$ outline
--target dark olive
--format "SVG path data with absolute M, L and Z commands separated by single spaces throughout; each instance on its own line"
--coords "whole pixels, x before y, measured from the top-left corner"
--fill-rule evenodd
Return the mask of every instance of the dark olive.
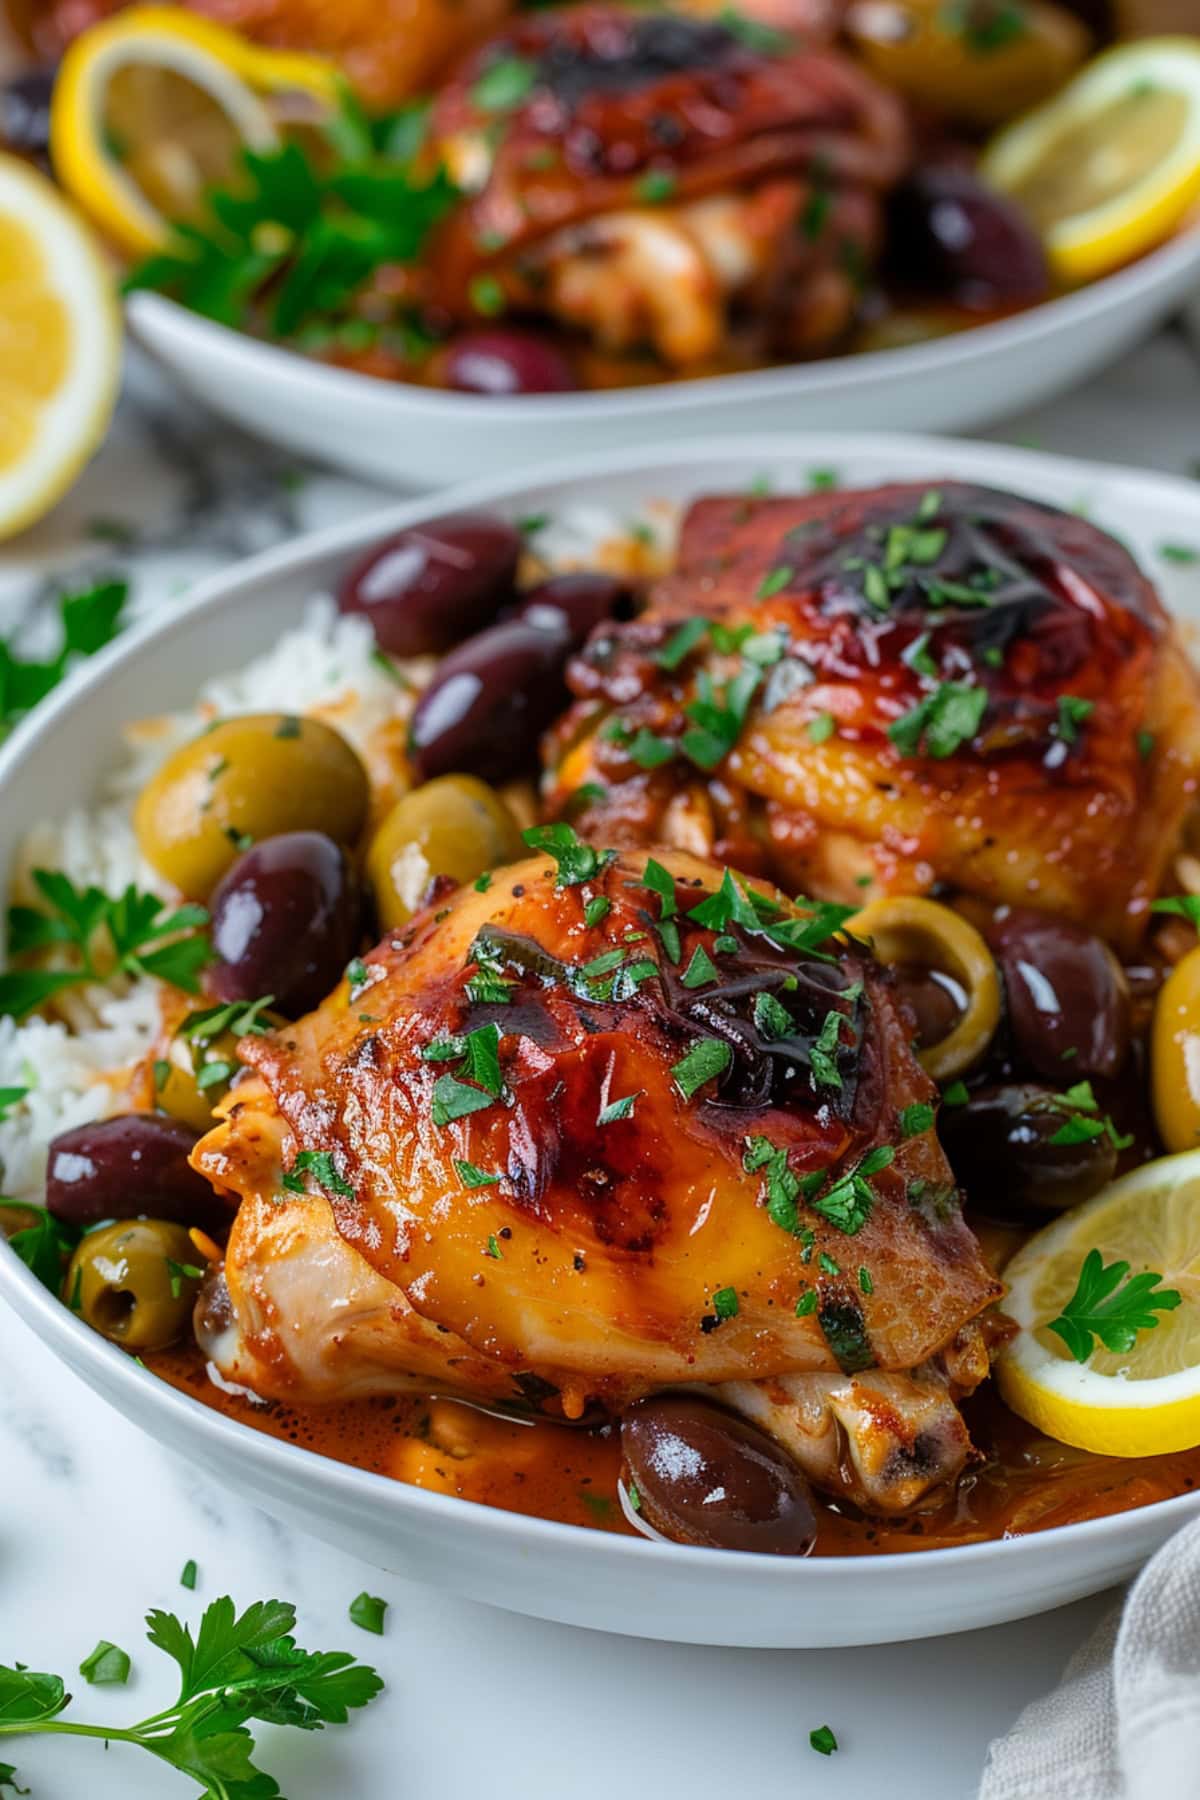
M 412 719 L 409 750 L 424 780 L 453 771 L 479 774 L 494 783 L 505 779 L 534 760 L 538 737 L 567 701 L 562 671 L 571 646 L 568 637 L 515 618 L 483 630 L 446 657 L 431 685 L 422 693 Z
M 915 1042 L 918 1049 L 938 1044 L 949 1035 L 965 1011 L 966 997 L 961 985 L 949 974 L 903 961 L 894 965 L 892 972 L 899 996 L 915 1020 Z
M 178 1223 L 156 1219 L 118 1221 L 86 1234 L 74 1251 L 64 1279 L 63 1295 L 89 1326 L 103 1336 L 134 1351 L 163 1349 L 185 1335 L 205 1271 L 185 1229 Z
M 627 584 L 614 577 L 598 572 L 578 572 L 551 577 L 527 592 L 518 609 L 518 616 L 541 629 L 553 630 L 568 637 L 573 649 L 581 648 L 595 626 L 616 616 L 626 614 L 631 607 L 631 592 Z
M 212 1230 L 228 1224 L 231 1214 L 214 1193 L 208 1182 L 191 1168 L 187 1160 L 198 1134 L 178 1120 L 155 1114 L 130 1114 L 78 1126 L 55 1137 L 49 1145 L 45 1203 L 51 1215 L 82 1228 L 106 1219 L 128 1220 L 143 1215 Z
M 1113 1178 L 1118 1152 L 1107 1129 L 1079 1140 L 1079 1130 L 1100 1122 L 1100 1114 L 1073 1114 L 1057 1093 L 1032 1083 L 987 1086 L 974 1092 L 964 1106 L 940 1108 L 938 1134 L 970 1209 L 1006 1223 L 1032 1223 L 1087 1199 Z
M 217 958 L 210 975 L 212 989 L 224 1000 L 251 1000 L 270 993 L 277 1011 L 294 1018 L 318 1005 L 335 985 L 358 946 L 360 908 L 358 884 L 344 850 L 321 832 L 291 832 L 267 839 L 245 852 L 222 879 L 211 899 L 213 947 Z
M 44 68 L 23 72 L 0 86 L 0 140 L 6 148 L 32 156 L 45 156 L 49 146 L 50 103 L 55 77 L 54 69 Z
M 893 271 L 916 292 L 943 294 L 961 306 L 978 308 L 1033 304 L 1047 297 L 1051 285 L 1045 253 L 1032 225 L 1014 203 L 984 185 L 970 170 L 957 165 L 937 164 L 918 169 L 894 191 L 890 203 L 889 245 Z
M 338 601 L 341 612 L 363 614 L 371 621 L 379 647 L 392 655 L 407 656 L 444 651 L 487 623 L 511 597 L 522 541 L 519 531 L 504 520 L 483 513 L 461 513 L 405 529 L 370 553 L 347 574 L 339 589 Z
M 1009 1024 L 1015 1051 L 1032 1069 L 1051 1080 L 1070 1082 L 1089 1076 L 1113 1077 L 1120 1072 L 1129 1051 L 1131 1002 L 1128 981 L 1108 945 L 1081 927 L 1029 909 L 1006 909 L 989 926 L 986 933 L 1004 980 Z
M 808 1484 L 796 1464 L 774 1440 L 750 1422 L 705 1399 L 685 1394 L 666 1394 L 638 1402 L 622 1417 L 621 1438 L 625 1475 L 636 1486 L 640 1517 L 657 1532 L 676 1541 L 716 1548 L 802 1556 L 812 1551 L 816 1536 L 816 1516 Z
M 567 356 L 554 342 L 529 332 L 502 327 L 484 328 L 460 336 L 448 347 L 441 364 L 442 379 L 449 389 L 496 397 L 575 391 L 579 385 Z

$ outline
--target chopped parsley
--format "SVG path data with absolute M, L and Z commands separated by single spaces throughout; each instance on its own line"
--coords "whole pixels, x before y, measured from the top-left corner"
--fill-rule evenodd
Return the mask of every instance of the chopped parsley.
M 706 670 L 701 670 L 697 682 L 697 697 L 684 709 L 692 723 L 679 740 L 679 747 L 692 762 L 706 771 L 716 768 L 736 745 L 754 695 L 762 679 L 761 668 L 746 666 L 719 691 Z
M 689 989 L 694 989 L 708 984 L 719 979 L 719 972 L 709 956 L 702 946 L 697 946 L 686 969 L 680 978 L 683 986 Z
M 816 1312 L 818 1303 L 816 1291 L 812 1289 L 806 1289 L 797 1300 L 795 1308 L 795 1317 L 802 1317 L 808 1316 Z
M 645 204 L 652 205 L 662 204 L 674 196 L 678 186 L 677 177 L 669 170 L 658 170 L 652 169 L 643 174 L 635 184 L 635 193 L 638 200 Z
M 678 911 L 675 879 L 666 868 L 653 858 L 648 858 L 642 877 L 642 884 L 657 895 L 660 901 L 660 919 L 666 920 L 674 917 Z
M 840 1032 L 844 1017 L 839 1011 L 831 1009 L 826 1015 L 820 1033 L 810 1048 L 810 1064 L 815 1081 L 840 1090 L 843 1086 L 843 1081 L 835 1059 L 840 1040 Z
M 1179 915 L 1185 919 L 1200 931 L 1200 895 L 1193 894 L 1160 898 L 1151 903 L 1150 912 Z
M 984 688 L 963 683 L 943 681 L 915 707 L 888 726 L 886 734 L 903 756 L 915 756 L 922 753 L 941 761 L 954 754 L 964 742 L 969 742 L 978 731 L 987 705 L 988 694 Z
M 673 672 L 709 633 L 709 621 L 701 617 L 693 617 L 683 622 L 657 654 L 655 661 L 661 667 Z
M 828 1757 L 838 1750 L 838 1743 L 835 1735 L 828 1725 L 822 1725 L 810 1731 L 809 1740 L 811 1748 L 818 1753 Z
M 1064 694 L 1059 696 L 1057 703 L 1057 719 L 1054 732 L 1062 742 L 1072 746 L 1078 741 L 1079 729 L 1091 716 L 1095 707 L 1095 702 L 1072 695 Z
M 902 1136 L 906 1139 L 920 1135 L 932 1128 L 935 1116 L 933 1108 L 925 1103 L 914 1103 L 904 1107 L 899 1116 L 899 1124 Z
M 795 569 L 786 563 L 776 567 L 763 578 L 754 597 L 761 600 L 773 597 L 788 587 L 795 577 Z
M 1177 565 L 1188 566 L 1200 562 L 1200 551 L 1197 547 L 1178 543 L 1161 543 L 1158 547 L 1159 556 L 1164 560 Z
M 942 1103 L 949 1107 L 958 1107 L 967 1104 L 969 1097 L 969 1091 L 964 1081 L 960 1079 L 952 1082 L 942 1091 Z
M 581 884 L 594 878 L 615 859 L 616 852 L 612 850 L 598 850 L 581 840 L 569 825 L 559 822 L 554 824 L 530 827 L 522 833 L 523 840 L 530 849 L 547 851 L 557 864 L 556 886 L 562 888 Z
M 697 1040 L 685 1056 L 672 1066 L 671 1074 L 679 1091 L 686 1101 L 710 1080 L 721 1074 L 728 1066 L 732 1058 L 731 1046 L 725 1040 L 710 1037 Z
M 197 1584 L 198 1568 L 195 1559 L 189 1559 L 185 1564 L 180 1575 L 180 1585 L 189 1590 L 194 1590 Z
M 811 742 L 815 744 L 823 743 L 833 736 L 836 730 L 836 721 L 833 714 L 827 711 L 819 714 L 809 720 L 807 727 L 807 734 Z
M 491 870 L 484 870 L 476 879 L 473 884 L 474 890 L 480 893 L 486 893 L 490 888 L 493 877 Z
M 622 1097 L 602 1107 L 597 1116 L 597 1125 L 604 1126 L 629 1118 L 633 1115 L 635 1103 L 644 1090 L 638 1090 L 633 1093 Z
M 309 1171 L 318 1185 L 328 1192 L 345 1197 L 352 1197 L 355 1191 L 338 1172 L 331 1151 L 302 1150 L 296 1156 L 289 1171 L 282 1175 L 282 1184 L 289 1192 L 301 1194 L 305 1192 L 304 1174 Z
M 474 84 L 471 90 L 471 100 L 482 110 L 492 112 L 510 111 L 521 105 L 537 82 L 537 64 L 518 56 L 503 56 L 492 62 Z
M 350 1621 L 360 1628 L 376 1635 L 383 1635 L 385 1615 L 388 1609 L 388 1603 L 381 1598 L 369 1595 L 364 1591 L 353 1599 L 348 1609 Z
M 1090 1083 L 1086 1080 L 1075 1084 L 1052 1102 L 1056 1109 L 1067 1114 L 1064 1122 L 1047 1141 L 1053 1146 L 1072 1146 L 1107 1136 L 1115 1149 L 1122 1150 L 1133 1144 L 1133 1135 L 1123 1136 L 1117 1132 L 1110 1116 L 1100 1114 L 1099 1106 Z
M 131 1667 L 131 1660 L 126 1652 L 107 1640 L 100 1640 L 93 1651 L 79 1664 L 79 1671 L 90 1685 L 123 1685 L 127 1682 Z
M 723 1321 L 736 1316 L 739 1311 L 739 1300 L 736 1290 L 732 1287 L 725 1287 L 716 1291 L 712 1297 L 713 1309 L 718 1319 Z
M 584 922 L 587 927 L 592 928 L 599 924 L 611 910 L 611 902 L 607 896 L 601 895 L 595 895 L 587 901 L 584 908 Z
M 794 1035 L 796 1027 L 791 1014 L 772 994 L 764 992 L 756 995 L 753 1004 L 753 1015 L 754 1023 L 761 1036 L 769 1042 L 778 1041 Z
M 494 1233 L 488 1236 L 485 1253 L 489 1257 L 495 1260 L 503 1260 L 503 1254 L 500 1248 L 498 1240 Z
M 863 1228 L 876 1200 L 868 1178 L 893 1163 L 895 1153 L 893 1147 L 884 1145 L 868 1153 L 855 1168 L 838 1179 L 830 1188 L 812 1200 L 813 1208 L 846 1235 L 854 1236 Z
M 500 1174 L 485 1172 L 467 1160 L 454 1158 L 452 1163 L 456 1173 L 465 1188 L 476 1189 L 496 1185 L 501 1179 Z

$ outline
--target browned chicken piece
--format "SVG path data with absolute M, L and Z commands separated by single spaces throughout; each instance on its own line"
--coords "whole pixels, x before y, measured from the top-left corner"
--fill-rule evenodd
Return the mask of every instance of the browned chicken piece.
M 1175 850 L 1200 777 L 1200 699 L 1195 671 L 1154 589 L 1121 544 L 1084 519 L 1014 496 L 950 481 L 800 497 L 731 496 L 697 501 L 685 518 L 675 571 L 657 584 L 640 618 L 600 629 L 568 673 L 577 702 L 548 742 L 547 811 L 570 814 L 584 835 L 606 843 L 665 841 L 773 876 L 790 889 L 850 903 L 880 893 L 946 891 L 1061 913 L 1128 947 L 1137 941 Z
M 908 158 L 908 133 L 899 103 L 844 57 L 726 10 L 715 18 L 590 3 L 522 15 L 462 63 L 435 101 L 432 142 L 464 195 L 429 245 L 430 295 L 463 320 L 504 309 L 573 326 L 608 352 L 648 349 L 677 369 L 702 364 L 728 349 L 732 333 L 762 354 L 816 354 L 841 339 L 852 322 L 882 238 L 882 195 L 902 174 Z
M 840 913 L 803 911 L 680 853 L 605 855 L 562 831 L 557 849 L 495 875 L 486 893 L 464 890 L 374 951 L 352 999 L 345 983 L 317 1012 L 270 1037 L 243 1040 L 239 1052 L 258 1076 L 231 1091 L 226 1118 L 196 1147 L 195 1166 L 241 1203 L 221 1278 L 200 1303 L 200 1338 L 221 1375 L 262 1394 L 304 1401 L 412 1387 L 541 1405 L 558 1417 L 613 1412 L 654 1389 L 696 1383 L 754 1388 L 745 1410 L 782 1407 L 780 1432 L 818 1480 L 884 1510 L 902 1508 L 959 1470 L 970 1446 L 952 1402 L 988 1369 L 952 1349 L 1000 1292 L 959 1212 L 957 1191 L 929 1121 L 937 1094 L 915 1060 L 889 975 L 860 947 L 829 938 Z M 830 1456 L 829 1421 L 855 1454 Z M 921 1479 L 902 1447 L 924 1441 Z M 920 1127 L 906 1136 L 899 1117 L 916 1105 Z M 956 1353 L 956 1378 L 929 1368 Z

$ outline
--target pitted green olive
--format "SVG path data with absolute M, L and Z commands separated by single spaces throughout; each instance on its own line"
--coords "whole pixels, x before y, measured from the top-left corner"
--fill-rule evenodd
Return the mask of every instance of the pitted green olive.
M 163 1349 L 186 1333 L 202 1275 L 189 1233 L 183 1226 L 158 1219 L 120 1221 L 85 1234 L 72 1256 L 64 1282 L 63 1297 L 96 1332 L 132 1351 Z
M 139 795 L 135 812 L 136 835 L 147 862 L 190 898 L 204 901 L 240 854 L 259 840 L 294 831 L 317 830 L 344 844 L 352 844 L 362 830 L 368 807 L 368 777 L 359 757 L 340 734 L 321 721 L 282 714 L 251 714 L 225 720 L 172 754 Z
M 484 871 L 516 860 L 525 853 L 520 831 L 505 802 L 487 784 L 473 776 L 456 774 L 436 778 L 402 797 L 383 820 L 370 845 L 366 866 L 382 930 L 390 930 L 402 925 L 414 914 L 431 879 L 442 874 L 461 884 L 475 879 Z

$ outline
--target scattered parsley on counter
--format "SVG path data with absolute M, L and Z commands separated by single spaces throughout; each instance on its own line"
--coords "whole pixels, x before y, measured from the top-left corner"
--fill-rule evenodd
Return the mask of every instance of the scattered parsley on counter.
M 1061 1338 L 1073 1358 L 1081 1364 L 1088 1362 L 1097 1341 L 1114 1354 L 1131 1350 L 1140 1331 L 1156 1328 L 1160 1321 L 1154 1314 L 1173 1310 L 1182 1303 L 1179 1291 L 1159 1287 L 1162 1277 L 1158 1272 L 1145 1272 L 1130 1278 L 1130 1264 L 1122 1259 L 1106 1266 L 1098 1249 L 1090 1249 L 1081 1267 L 1075 1290 L 1058 1317 L 1048 1322 L 1047 1328 Z
M 828 1725 L 823 1725 L 810 1731 L 809 1738 L 810 1745 L 813 1750 L 825 1756 L 831 1755 L 838 1750 L 839 1746 L 834 1733 Z
M 350 1620 L 362 1629 L 383 1636 L 385 1615 L 389 1604 L 379 1597 L 370 1596 L 364 1591 L 351 1602 L 348 1611 Z
M 180 1585 L 189 1590 L 194 1590 L 197 1584 L 198 1566 L 194 1559 L 189 1559 L 185 1564 L 180 1575 Z
M 91 1654 L 80 1663 L 79 1671 L 90 1685 L 124 1685 L 127 1681 L 132 1666 L 130 1657 L 124 1650 L 106 1640 L 100 1640 Z
M 237 1616 L 232 1599 L 223 1596 L 204 1610 L 196 1634 L 173 1614 L 154 1609 L 147 1616 L 148 1641 L 174 1659 L 181 1671 L 181 1689 L 174 1703 L 136 1725 L 90 1724 L 60 1718 L 72 1699 L 59 1675 L 0 1665 L 0 1737 L 64 1732 L 105 1743 L 136 1745 L 200 1784 L 209 1800 L 278 1796 L 278 1784 L 252 1760 L 255 1748 L 250 1721 L 310 1730 L 347 1722 L 349 1710 L 367 1705 L 384 1686 L 376 1671 L 344 1652 L 306 1652 L 294 1642 L 295 1608 L 277 1600 L 258 1601 Z M 0 1786 L 15 1786 L 17 1770 L 0 1763 Z M 100 1644 L 92 1658 L 125 1657 L 112 1645 Z

